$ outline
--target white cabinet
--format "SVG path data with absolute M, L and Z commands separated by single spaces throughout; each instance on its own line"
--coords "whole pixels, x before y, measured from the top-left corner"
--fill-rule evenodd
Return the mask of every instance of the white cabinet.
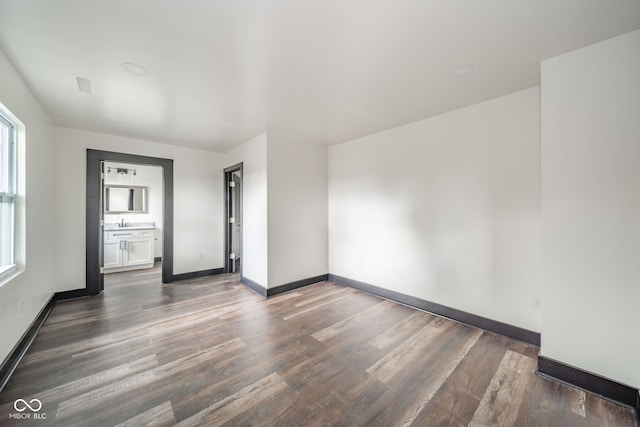
M 122 267 L 122 252 L 120 248 L 120 240 L 107 240 L 105 235 L 104 246 L 104 267 L 105 269 L 117 267 Z
M 104 265 L 105 273 L 117 272 L 152 267 L 154 262 L 154 230 L 129 230 L 105 231 L 104 238 Z
M 153 264 L 153 240 L 148 238 L 135 238 L 131 239 L 126 239 L 123 243 L 123 266 L 131 266 L 149 264 L 149 263 Z

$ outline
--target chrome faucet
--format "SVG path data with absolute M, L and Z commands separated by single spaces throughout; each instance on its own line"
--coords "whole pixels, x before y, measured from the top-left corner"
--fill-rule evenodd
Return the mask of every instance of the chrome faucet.
M 124 219 L 125 218 L 121 218 L 121 221 L 120 226 L 123 227 L 125 226 Z

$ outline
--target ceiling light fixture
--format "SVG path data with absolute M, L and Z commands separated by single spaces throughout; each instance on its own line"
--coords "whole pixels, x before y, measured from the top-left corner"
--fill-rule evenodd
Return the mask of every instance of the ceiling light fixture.
M 474 70 L 474 69 L 473 65 L 469 64 L 465 65 L 463 65 L 458 67 L 453 70 L 452 75 L 455 77 L 462 77 L 471 74 Z
M 139 76 L 145 76 L 149 75 L 149 71 L 144 67 L 138 64 L 129 62 L 123 62 L 121 65 L 124 70 L 134 75 Z

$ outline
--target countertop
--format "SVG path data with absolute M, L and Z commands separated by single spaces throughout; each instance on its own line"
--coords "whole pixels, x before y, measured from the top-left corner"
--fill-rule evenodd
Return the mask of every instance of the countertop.
M 155 229 L 155 223 L 151 222 L 152 223 L 139 222 L 141 223 L 125 223 L 124 227 L 117 223 L 106 223 L 104 226 L 104 231 L 119 231 L 142 230 L 146 230 Z

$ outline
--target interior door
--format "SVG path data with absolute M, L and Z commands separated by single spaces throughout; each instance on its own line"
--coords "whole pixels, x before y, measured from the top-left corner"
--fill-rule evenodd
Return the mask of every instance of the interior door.
M 99 209 L 100 220 L 99 221 L 98 253 L 100 269 L 99 270 L 99 286 L 101 291 L 105 290 L 104 289 L 104 193 L 105 189 L 104 188 L 105 168 L 104 161 L 100 161 L 100 186 Z
M 231 259 L 232 267 L 232 272 L 236 272 L 240 269 L 241 256 L 240 258 L 241 250 L 242 210 L 241 202 L 242 204 L 242 182 L 241 171 L 233 171 L 231 178 L 234 185 L 231 189 L 233 195 L 231 204 L 233 221 L 231 225 L 231 232 L 232 240 L 231 244 L 232 250 L 232 255 Z
M 226 255 L 225 266 L 225 271 L 229 273 L 233 273 L 241 271 L 242 249 L 242 202 L 243 170 L 242 163 L 224 169 L 226 203 L 225 212 L 226 217 L 225 248 Z

